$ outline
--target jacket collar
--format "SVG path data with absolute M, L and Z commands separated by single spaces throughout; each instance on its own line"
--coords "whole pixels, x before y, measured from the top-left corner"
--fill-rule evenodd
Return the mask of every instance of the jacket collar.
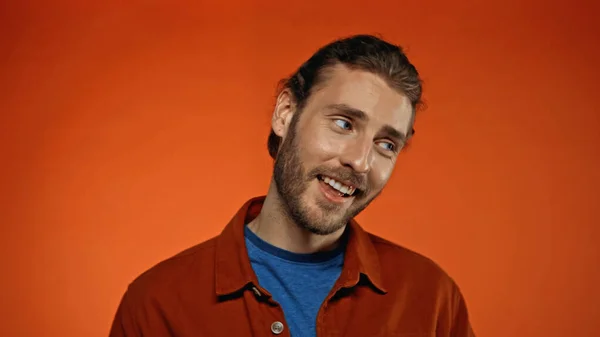
M 258 285 L 258 280 L 252 268 L 245 244 L 244 226 L 255 218 L 260 212 L 266 196 L 261 196 L 250 199 L 241 207 L 221 233 L 216 239 L 215 272 L 216 291 L 217 295 L 228 295 L 241 290 L 249 285 Z M 380 292 L 385 293 L 382 282 L 381 269 L 379 265 L 379 259 L 370 237 L 355 220 L 350 220 L 349 225 L 349 235 L 342 272 L 336 285 L 340 287 L 355 287 L 363 278 Z

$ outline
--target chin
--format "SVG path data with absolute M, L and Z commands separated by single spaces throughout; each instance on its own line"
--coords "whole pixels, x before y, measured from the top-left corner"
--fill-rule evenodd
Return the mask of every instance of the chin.
M 338 219 L 332 219 L 331 217 L 323 216 L 317 217 L 312 217 L 308 219 L 302 219 L 305 220 L 298 223 L 301 227 L 311 233 L 318 235 L 328 235 L 334 233 L 340 229 L 344 227 L 345 224 L 340 221 L 335 221 Z
M 319 235 L 326 235 L 334 233 L 345 226 L 347 222 L 343 220 L 345 214 L 344 210 L 337 207 L 329 209 L 313 198 L 303 198 L 302 209 L 298 211 L 299 215 L 295 221 L 298 225 L 312 233 Z
M 334 233 L 343 227 L 317 227 L 311 226 L 309 227 L 304 227 L 304 229 L 305 229 L 311 233 L 316 235 L 323 236 L 329 235 Z

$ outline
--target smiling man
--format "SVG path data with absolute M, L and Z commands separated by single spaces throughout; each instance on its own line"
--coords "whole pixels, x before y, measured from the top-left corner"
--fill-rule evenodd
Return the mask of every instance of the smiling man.
M 469 320 L 464 298 L 455 282 L 435 263 L 423 256 L 365 231 L 353 218 L 379 195 L 391 176 L 400 152 L 413 134 L 414 117 L 421 100 L 421 81 L 416 70 L 399 47 L 373 36 L 359 35 L 335 41 L 321 48 L 284 82 L 274 108 L 267 149 L 274 160 L 273 177 L 266 196 L 253 198 L 244 204 L 219 236 L 202 243 L 158 264 L 132 282 L 121 301 L 110 332 L 111 337 L 270 336 L 436 336 L 461 337 L 474 336 Z

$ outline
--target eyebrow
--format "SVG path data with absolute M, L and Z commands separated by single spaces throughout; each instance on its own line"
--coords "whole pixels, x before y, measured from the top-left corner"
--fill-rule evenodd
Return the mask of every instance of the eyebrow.
M 326 107 L 329 109 L 337 110 L 343 112 L 348 115 L 352 118 L 356 120 L 360 120 L 365 122 L 369 120 L 368 115 L 364 111 L 349 106 L 345 104 L 331 104 Z M 403 132 L 402 132 L 391 126 L 387 124 L 383 126 L 382 131 L 390 136 L 390 137 L 398 139 L 405 142 L 413 136 L 415 131 L 412 127 L 407 137 Z

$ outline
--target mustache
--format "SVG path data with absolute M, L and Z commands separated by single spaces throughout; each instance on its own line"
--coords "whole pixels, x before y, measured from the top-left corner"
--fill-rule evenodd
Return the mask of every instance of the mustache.
M 323 168 L 317 168 L 312 170 L 309 175 L 311 178 L 315 178 L 320 175 L 328 176 L 336 180 L 340 181 L 344 181 L 348 182 L 357 188 L 361 193 L 367 194 L 369 190 L 369 185 L 366 176 L 363 174 L 359 174 L 351 169 L 347 168 L 334 169 L 321 167 Z

